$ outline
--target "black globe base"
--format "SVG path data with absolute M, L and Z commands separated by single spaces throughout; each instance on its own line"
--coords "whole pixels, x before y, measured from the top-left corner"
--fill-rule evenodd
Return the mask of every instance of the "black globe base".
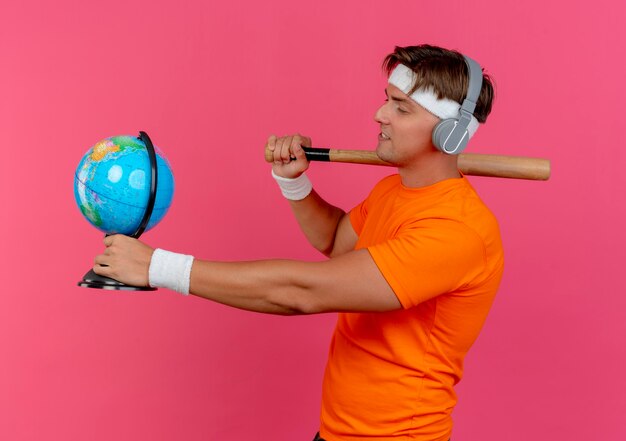
M 101 289 L 108 290 L 137 291 L 154 291 L 158 288 L 148 287 L 143 287 L 127 285 L 114 279 L 98 275 L 91 268 L 85 275 L 81 281 L 76 284 L 80 287 Z

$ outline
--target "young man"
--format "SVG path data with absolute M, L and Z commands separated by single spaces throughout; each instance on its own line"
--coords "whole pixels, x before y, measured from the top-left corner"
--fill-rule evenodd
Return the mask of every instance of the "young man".
M 94 272 L 129 284 L 161 286 L 247 310 L 277 314 L 340 313 L 331 344 L 323 385 L 320 434 L 315 439 L 350 441 L 363 439 L 448 441 L 452 430 L 451 414 L 457 398 L 452 387 L 461 379 L 464 357 L 480 331 L 496 293 L 503 270 L 503 253 L 497 222 L 457 167 L 457 156 L 443 152 L 433 144 L 433 132 L 442 119 L 458 117 L 470 85 L 469 62 L 457 52 L 426 45 L 394 49 L 383 64 L 389 76 L 385 103 L 376 111 L 375 120 L 380 126 L 377 156 L 395 165 L 399 172 L 380 181 L 364 201 L 348 213 L 325 202 L 313 189 L 304 172 L 309 166 L 301 146 L 311 146 L 311 140 L 304 136 L 269 137 L 267 145 L 274 153 L 272 172 L 311 245 L 330 258 L 320 263 L 283 260 L 226 263 L 204 261 L 150 247 L 134 239 L 118 235 L 105 238 L 106 251 L 95 259 Z M 471 137 L 480 122 L 487 120 L 494 92 L 490 80 L 479 70 L 476 106 L 463 136 Z

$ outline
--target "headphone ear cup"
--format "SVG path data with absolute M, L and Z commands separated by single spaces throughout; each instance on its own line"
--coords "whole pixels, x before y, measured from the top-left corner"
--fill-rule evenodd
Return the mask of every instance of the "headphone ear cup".
M 456 120 L 454 119 L 446 119 L 439 122 L 435 127 L 432 134 L 432 141 L 437 150 L 442 151 L 440 152 L 449 153 L 444 150 L 444 146 L 446 141 L 454 129 Z
M 454 155 L 459 154 L 464 150 L 468 143 L 469 138 L 466 132 L 462 134 L 457 132 L 452 138 L 462 138 L 458 141 L 458 145 L 451 149 L 451 146 L 445 144 L 453 144 L 455 141 L 449 142 L 452 134 L 457 127 L 458 120 L 454 119 L 445 119 L 438 123 L 435 127 L 432 134 L 432 141 L 434 146 L 440 151 L 446 154 Z

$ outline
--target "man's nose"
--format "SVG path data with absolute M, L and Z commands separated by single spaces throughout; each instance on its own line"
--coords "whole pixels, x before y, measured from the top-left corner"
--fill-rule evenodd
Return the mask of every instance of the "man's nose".
M 381 105 L 375 113 L 374 118 L 377 123 L 382 124 L 387 124 L 388 122 L 386 107 L 387 102 L 386 102 L 382 105 Z

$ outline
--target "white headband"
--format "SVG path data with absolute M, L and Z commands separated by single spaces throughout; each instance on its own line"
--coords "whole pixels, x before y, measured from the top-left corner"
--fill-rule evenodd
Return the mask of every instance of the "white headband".
M 388 82 L 396 87 L 409 96 L 414 101 L 431 113 L 441 119 L 458 118 L 461 106 L 458 102 L 446 98 L 438 99 L 432 88 L 424 89 L 423 88 L 416 90 L 413 94 L 409 95 L 415 81 L 415 74 L 411 69 L 402 64 L 398 64 L 394 69 L 389 77 Z M 480 126 L 478 121 L 473 115 L 468 127 L 468 135 L 471 138 Z

